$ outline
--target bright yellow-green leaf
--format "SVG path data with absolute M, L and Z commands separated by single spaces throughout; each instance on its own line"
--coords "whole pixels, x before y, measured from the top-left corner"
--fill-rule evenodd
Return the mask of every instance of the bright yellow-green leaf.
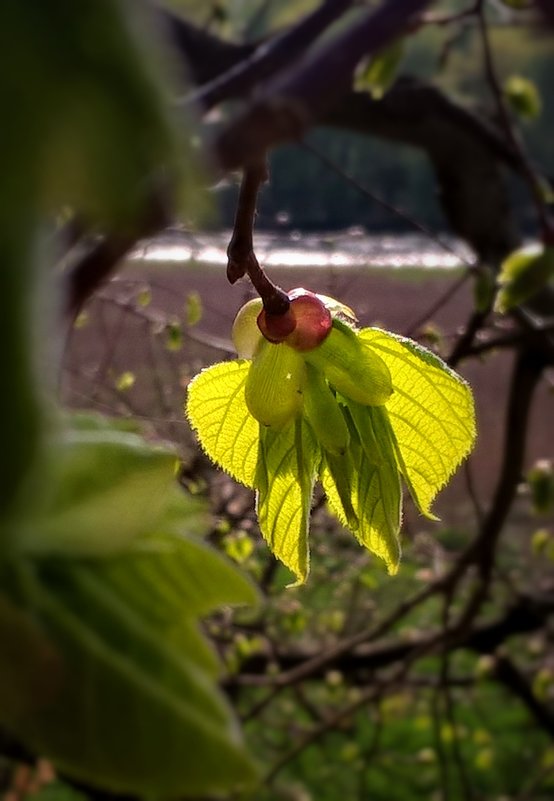
M 189 386 L 186 407 L 187 416 L 204 450 L 211 459 L 237 480 L 249 487 L 253 487 L 258 454 L 259 425 L 247 409 L 245 398 L 245 385 L 251 363 L 247 361 L 235 360 L 228 362 L 217 364 L 203 371 L 195 377 Z
M 431 517 L 430 506 L 438 491 L 443 487 L 472 447 L 475 439 L 475 417 L 472 393 L 467 383 L 436 356 L 410 340 L 377 329 L 367 328 L 360 332 L 361 341 L 378 353 L 390 369 L 394 390 L 386 406 L 391 425 L 396 439 L 396 450 L 400 469 L 414 499 L 422 513 Z
M 256 481 L 258 491 L 257 502 L 257 512 L 261 532 L 273 552 L 297 577 L 300 583 L 305 580 L 309 569 L 308 528 L 311 502 L 315 478 L 320 459 L 319 450 L 310 428 L 303 422 L 298 421 L 279 432 L 260 426 L 260 453 Z
M 347 403 L 353 426 L 351 442 L 346 457 L 325 458 L 320 476 L 331 509 L 365 547 L 384 560 L 390 573 L 396 573 L 400 558 L 399 532 L 401 519 L 401 490 L 398 470 L 393 449 L 393 443 L 385 409 L 381 407 L 368 407 L 352 402 Z M 350 502 L 358 521 L 357 527 L 348 508 Z M 349 502 L 346 493 L 349 492 Z

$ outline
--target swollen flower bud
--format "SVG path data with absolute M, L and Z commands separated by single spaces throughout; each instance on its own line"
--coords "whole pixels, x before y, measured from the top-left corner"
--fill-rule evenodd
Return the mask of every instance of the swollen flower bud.
M 323 302 L 315 294 L 303 289 L 297 289 L 289 293 L 291 300 L 291 310 L 296 320 L 296 327 L 286 340 L 288 345 L 298 351 L 309 351 L 317 348 L 330 332 L 332 327 L 332 320 L 331 313 Z
M 347 448 L 350 438 L 347 424 L 339 405 L 326 380 L 322 373 L 308 363 L 307 368 L 307 378 L 304 396 L 304 413 L 318 440 L 330 454 L 344 454 Z
M 384 405 L 392 394 L 392 382 L 390 373 L 386 364 L 373 350 L 363 344 L 349 327 L 334 319 L 331 332 L 316 349 L 310 351 L 305 354 L 307 362 L 322 372 L 330 384 L 339 392 L 346 397 L 364 405 Z
M 283 428 L 299 416 L 303 407 L 303 394 L 306 378 L 306 367 L 303 357 L 285 344 L 276 345 L 262 340 L 255 354 L 249 370 L 245 388 L 245 398 L 248 409 L 254 418 L 264 425 L 278 430 Z

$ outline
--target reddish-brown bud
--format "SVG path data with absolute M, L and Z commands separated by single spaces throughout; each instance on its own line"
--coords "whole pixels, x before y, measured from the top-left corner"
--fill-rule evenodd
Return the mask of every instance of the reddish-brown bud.
M 289 295 L 291 302 L 291 310 L 296 320 L 296 326 L 292 333 L 286 338 L 286 344 L 298 351 L 309 351 L 319 346 L 331 331 L 332 325 L 332 317 L 330 312 L 322 301 L 312 292 L 300 288 L 291 291 Z
M 260 312 L 257 318 L 257 324 L 264 337 L 270 342 L 274 344 L 282 343 L 295 329 L 297 325 L 297 321 L 291 307 L 283 314 L 277 315 L 267 313 L 264 308 Z

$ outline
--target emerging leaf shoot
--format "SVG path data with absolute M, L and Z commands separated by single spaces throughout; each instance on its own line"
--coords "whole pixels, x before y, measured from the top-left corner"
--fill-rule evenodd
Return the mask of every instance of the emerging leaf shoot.
M 554 275 L 554 247 L 540 244 L 533 244 L 517 250 L 510 254 L 502 264 L 498 280 L 500 288 L 495 305 L 495 310 L 503 313 L 524 302 L 545 286 Z
M 390 573 L 396 573 L 400 559 L 401 479 L 407 486 L 421 513 L 433 519 L 430 504 L 474 445 L 475 429 L 473 398 L 469 386 L 432 353 L 413 342 L 375 328 L 356 329 L 354 313 L 335 300 L 300 289 L 291 291 L 288 321 L 268 320 L 260 300 L 250 301 L 238 313 L 233 328 L 233 340 L 242 359 L 215 365 L 202 371 L 190 384 L 185 411 L 206 453 L 228 473 L 257 492 L 257 508 L 260 530 L 275 555 L 304 582 L 309 568 L 308 523 L 314 484 L 318 478 L 325 490 L 330 509 L 364 546 L 384 560 Z

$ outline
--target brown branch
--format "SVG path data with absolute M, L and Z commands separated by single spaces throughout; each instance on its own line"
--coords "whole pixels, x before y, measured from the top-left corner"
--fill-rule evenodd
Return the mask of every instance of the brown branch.
M 500 682 L 517 698 L 521 701 L 541 728 L 554 738 L 554 715 L 546 705 L 542 704 L 533 692 L 532 688 L 527 679 L 510 658 L 504 655 L 496 657 L 494 668 L 494 677 Z
M 466 631 L 463 638 L 455 638 L 456 624 L 410 640 L 398 640 L 377 645 L 367 643 L 350 650 L 338 652 L 332 648 L 322 654 L 310 652 L 278 649 L 269 657 L 263 653 L 255 654 L 243 663 L 240 675 L 228 677 L 226 685 L 265 686 L 272 684 L 292 686 L 295 675 L 302 673 L 302 679 L 316 680 L 323 678 L 329 669 L 339 670 L 353 682 L 366 683 L 372 678 L 375 672 L 407 660 L 414 652 L 427 651 L 432 646 L 436 649 L 443 646 L 450 652 L 466 649 L 481 654 L 491 654 L 512 637 L 533 632 L 543 628 L 547 621 L 554 613 L 554 596 L 535 597 L 522 595 L 498 619 Z M 279 666 L 281 673 L 275 676 L 267 676 L 268 661 Z
M 537 173 L 528 156 L 523 143 L 515 128 L 496 72 L 483 0 L 477 0 L 477 16 L 483 51 L 486 77 L 496 104 L 499 119 L 507 140 L 514 152 L 519 163 L 521 173 L 527 184 L 534 203 L 545 243 L 554 245 L 554 220 L 550 215 L 544 196 L 541 178 Z
M 160 17 L 165 30 L 177 56 L 182 59 L 185 70 L 194 84 L 198 86 L 204 85 L 236 67 L 241 62 L 250 58 L 257 48 L 259 43 L 236 43 L 222 39 L 195 25 L 179 15 L 166 8 L 159 8 Z
M 148 198 L 146 207 L 142 215 L 128 231 L 114 232 L 108 234 L 92 245 L 85 255 L 78 258 L 63 276 L 65 295 L 65 315 L 68 322 L 72 322 L 86 302 L 99 287 L 110 278 L 120 263 L 140 239 L 154 235 L 169 224 L 169 203 L 164 191 L 153 192 Z
M 545 324 L 539 323 L 534 329 L 513 331 L 502 336 L 490 336 L 467 347 L 458 355 L 457 349 L 455 349 L 447 362 L 453 366 L 459 362 L 462 358 L 468 358 L 472 356 L 482 355 L 491 351 L 512 349 L 520 347 L 532 345 L 538 348 L 545 347 L 549 347 L 549 342 L 544 340 L 546 336 L 554 334 L 554 324 Z
M 309 51 L 293 70 L 278 77 L 260 90 L 259 97 L 237 118 L 214 139 L 213 149 L 222 167 L 227 170 L 258 160 L 268 149 L 284 141 L 298 138 L 312 124 L 323 117 L 349 89 L 354 71 L 361 58 L 382 48 L 406 31 L 418 15 L 432 0 L 388 0 L 377 8 L 361 15 L 357 22 L 314 51 Z
M 447 359 L 447 363 L 454 368 L 460 361 L 468 356 L 473 350 L 473 343 L 477 334 L 481 330 L 489 315 L 489 310 L 477 310 L 472 313 L 467 322 L 463 331 L 454 346 L 451 353 Z
M 440 188 L 440 201 L 446 217 L 454 232 L 471 245 L 483 263 L 496 266 L 521 243 L 511 211 L 503 166 L 518 170 L 518 162 L 512 150 L 492 124 L 450 99 L 434 86 L 410 77 L 401 77 L 381 100 L 373 100 L 367 93 L 351 92 L 345 94 L 325 117 L 324 123 L 359 133 L 413 146 L 424 152 L 431 163 Z
M 440 634 L 423 637 L 418 640 L 404 644 L 404 653 L 400 657 L 397 652 L 388 664 L 396 664 L 396 668 L 385 677 L 377 678 L 351 703 L 330 716 L 303 737 L 278 759 L 265 777 L 266 783 L 271 783 L 283 768 L 319 739 L 337 727 L 343 720 L 362 708 L 378 700 L 384 692 L 404 681 L 415 662 L 433 652 L 448 640 L 443 630 Z M 497 622 L 484 626 L 470 634 L 464 643 L 451 644 L 453 649 L 463 647 L 480 653 L 491 654 L 507 637 L 527 632 L 543 626 L 547 617 L 554 612 L 554 598 L 540 600 L 520 598 L 517 604 L 513 607 Z
M 256 86 L 282 68 L 289 69 L 296 60 L 320 34 L 348 10 L 353 4 L 354 0 L 328 0 L 289 30 L 258 46 L 252 54 L 216 77 L 185 99 L 188 104 L 199 106 L 206 110 L 229 98 L 245 96 Z
M 477 539 L 473 547 L 473 557 L 482 578 L 488 581 L 492 570 L 496 545 L 514 499 L 522 475 L 531 408 L 535 390 L 546 365 L 544 354 L 530 348 L 520 350 L 517 355 L 513 370 L 504 431 L 504 450 L 501 471 L 491 506 L 485 517 Z
M 228 280 L 232 284 L 247 274 L 262 300 L 265 310 L 272 315 L 283 315 L 289 310 L 290 302 L 287 294 L 270 280 L 260 266 L 253 249 L 253 229 L 256 211 L 257 198 L 260 185 L 267 180 L 267 167 L 265 159 L 257 164 L 245 168 L 239 194 L 232 236 L 227 251 L 228 258 L 227 273 Z

